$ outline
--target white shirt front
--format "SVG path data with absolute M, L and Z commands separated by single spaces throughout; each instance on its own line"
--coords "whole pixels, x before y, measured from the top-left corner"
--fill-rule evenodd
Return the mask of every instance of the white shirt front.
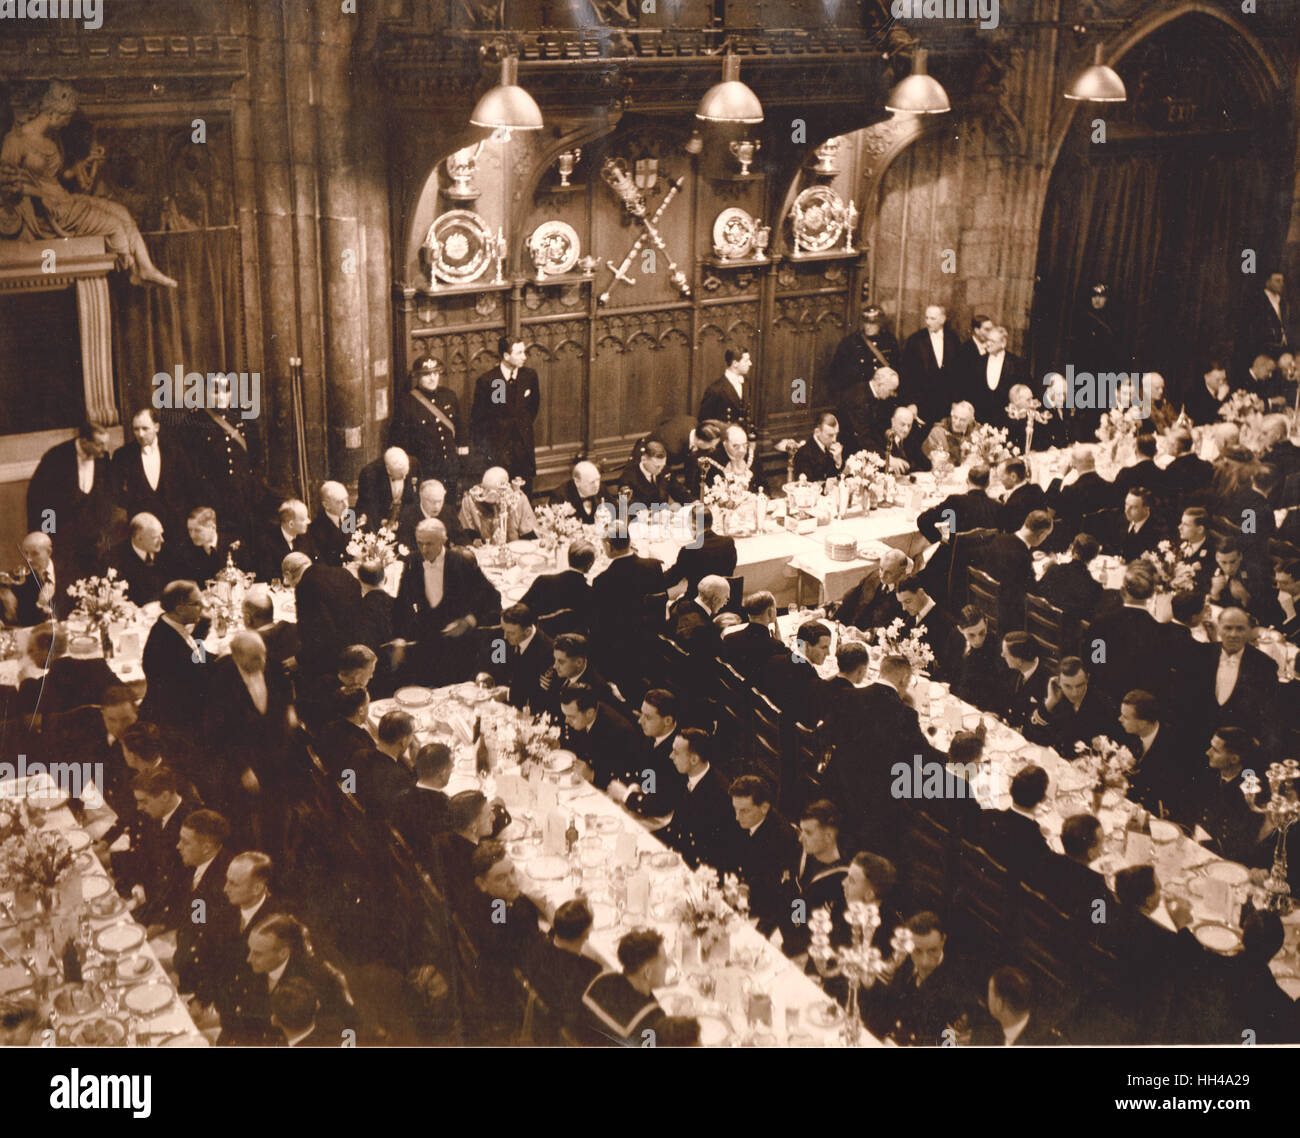
M 241 932 L 246 930 L 252 922 L 254 918 L 265 902 L 265 896 L 257 901 L 253 906 L 247 908 L 241 907 L 240 912 L 240 926 Z
M 194 653 L 199 653 L 199 647 L 188 629 L 182 624 L 170 613 L 166 613 L 160 618 L 182 636 L 186 643 Z
M 1148 734 L 1140 736 L 1142 747 L 1140 758 L 1145 756 L 1149 752 L 1158 733 L 1159 729 L 1159 724 L 1157 723 Z
M 271 970 L 267 974 L 267 983 L 269 991 L 274 991 L 287 968 L 290 958 L 288 956 L 282 963 Z
M 151 489 L 156 491 L 159 485 L 161 470 L 161 462 L 159 446 L 156 442 L 141 448 L 142 467 L 147 481 Z
M 1027 1011 L 1021 1018 L 1009 1026 L 1003 1026 L 1005 1046 L 1012 1046 L 1026 1027 L 1030 1017 Z
M 939 367 L 942 368 L 944 360 L 944 341 L 943 330 L 941 329 L 937 332 L 928 332 L 929 338 L 936 361 Z
M 268 706 L 268 694 L 265 672 L 247 673 L 240 671 L 240 676 L 258 713 L 265 714 Z
M 708 764 L 704 764 L 706 765 L 696 773 L 692 775 L 688 776 L 687 783 L 688 792 L 693 792 L 696 787 L 708 772 L 710 768 Z
M 192 879 L 192 889 L 197 889 L 201 882 L 203 877 L 208 869 L 213 863 L 215 859 L 215 855 L 195 868 Z
M 444 577 L 446 554 L 445 549 L 439 553 L 435 561 L 431 563 L 426 560 L 423 564 L 426 599 L 432 608 L 438 607 L 442 602 L 444 591 Z
M 83 494 L 90 494 L 93 488 L 95 471 L 94 460 L 83 455 L 79 447 L 76 452 L 79 490 Z
M 1286 621 L 1288 622 L 1295 619 L 1297 612 L 1294 598 L 1287 592 L 1283 591 L 1279 591 L 1277 595 L 1278 602 L 1283 612 Z
M 729 370 L 724 373 L 724 377 L 730 383 L 738 398 L 743 400 L 743 389 L 744 379 L 731 371 Z
M 1241 663 L 1244 656 L 1244 650 L 1232 655 L 1221 649 L 1219 656 L 1219 662 L 1216 674 L 1216 686 L 1215 690 L 1216 700 L 1220 706 L 1226 703 L 1231 697 L 1238 679 Z
M 393 501 L 401 501 L 404 493 L 405 478 L 390 479 L 390 490 Z
M 1005 356 L 1005 351 L 1000 351 L 996 353 L 989 353 L 986 358 L 986 380 L 988 389 L 993 392 L 999 387 Z

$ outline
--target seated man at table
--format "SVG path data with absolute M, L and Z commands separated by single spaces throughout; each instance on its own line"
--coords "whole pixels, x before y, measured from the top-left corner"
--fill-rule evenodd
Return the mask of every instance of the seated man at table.
M 843 445 L 838 441 L 839 431 L 839 421 L 832 412 L 822 412 L 818 417 L 817 424 L 810 438 L 800 446 L 793 459 L 792 475 L 796 483 L 804 476 L 810 483 L 838 477 L 843 467 Z
M 1002 487 L 1005 493 L 1001 515 L 1001 527 L 1005 534 L 1013 534 L 1022 529 L 1030 512 L 1047 510 L 1047 498 L 1045 492 L 1035 483 L 1029 480 L 1029 470 L 1023 458 L 1012 458 L 1003 463 L 1001 473 Z
M 922 512 L 917 519 L 918 531 L 930 542 L 950 540 L 955 533 L 976 529 L 995 528 L 999 525 L 1001 506 L 989 496 L 990 470 L 985 464 L 975 462 L 967 471 L 967 491 L 947 496 L 942 502 Z M 939 528 L 940 523 L 946 523 L 948 532 L 945 539 Z
M 1007 670 L 1002 714 L 1007 723 L 1035 742 L 1047 742 L 1050 736 L 1044 712 L 1049 679 L 1047 667 L 1042 663 L 1037 643 L 1030 634 L 1023 632 L 1009 632 L 1002 639 L 1002 658 Z
M 140 513 L 131 518 L 128 538 L 108 552 L 105 568 L 115 571 L 119 579 L 126 582 L 128 599 L 135 605 L 142 606 L 157 600 L 173 569 L 170 549 L 164 550 L 164 528 L 158 518 L 149 513 Z
M 578 520 L 585 525 L 596 524 L 598 508 L 608 500 L 602 491 L 600 468 L 594 463 L 586 460 L 576 463 L 572 470 L 571 477 L 563 486 L 552 493 L 551 500 L 553 504 L 567 504 L 572 507 Z
M 976 424 L 975 408 L 969 401 L 959 401 L 951 405 L 950 416 L 933 425 L 921 447 L 921 452 L 933 463 L 936 454 L 943 454 L 953 468 L 960 466 L 964 462 L 963 446 Z
M 526 495 L 511 485 L 508 471 L 501 467 L 491 467 L 483 474 L 480 484 L 469 489 L 462 499 L 459 518 L 461 526 L 471 538 L 474 544 L 492 543 L 503 536 L 506 542 L 536 537 L 536 520 Z
M 692 869 L 703 863 L 718 870 L 720 874 L 731 871 L 736 825 L 723 776 L 710 763 L 716 745 L 708 731 L 689 726 L 679 732 L 673 743 L 672 760 L 678 772 L 687 782 L 669 823 L 658 834 L 665 844 L 677 850 Z
M 414 779 L 406 757 L 414 740 L 415 720 L 409 713 L 395 708 L 384 714 L 377 727 L 375 744 L 354 751 L 343 774 L 346 785 L 349 769 L 355 775 L 348 785 L 368 815 L 377 820 L 390 818 L 395 804 L 403 792 L 414 785 Z
M 534 952 L 527 969 L 530 980 L 555 1017 L 565 1026 L 572 1028 L 581 1016 L 583 995 L 592 982 L 602 971 L 601 964 L 583 952 L 593 924 L 593 916 L 587 902 L 580 897 L 563 903 L 556 909 L 549 934 Z
M 972 1033 L 971 1043 L 976 1046 L 1048 1046 L 1064 1043 L 1059 1032 L 1045 1020 L 1033 1001 L 1033 985 L 1025 973 L 1015 967 L 1001 967 L 991 975 L 988 982 L 987 1001 L 990 1022 L 978 1024 Z
M 780 927 L 783 952 L 796 960 L 805 959 L 811 938 L 808 921 L 814 911 L 829 906 L 833 922 L 843 919 L 845 901 L 842 881 L 848 871 L 848 859 L 840 844 L 842 816 L 838 805 L 827 799 L 818 799 L 806 805 L 801 812 L 798 833 L 802 853 L 793 881 L 792 899 Z
M 415 756 L 415 782 L 401 791 L 395 800 L 392 811 L 393 824 L 415 853 L 418 860 L 426 861 L 429 855 L 432 839 L 446 829 L 450 799 L 445 792 L 453 771 L 454 764 L 452 750 L 444 742 L 431 742 L 420 747 Z
M 930 595 L 917 577 L 912 576 L 897 584 L 896 595 L 907 617 L 907 626 L 923 629 L 925 639 L 936 659 L 931 673 L 937 680 L 951 682 L 961 658 L 964 642 L 952 619 Z
M 1196 786 L 1204 774 L 1204 766 L 1198 748 L 1162 708 L 1162 701 L 1147 691 L 1134 689 L 1123 696 L 1116 722 L 1105 734 L 1127 746 L 1134 757 L 1135 765 L 1128 777 L 1130 797 L 1161 818 L 1170 817 L 1190 824 L 1193 819 L 1191 804 Z
M 452 544 L 471 543 L 476 535 L 463 533 L 457 512 L 448 497 L 446 488 L 442 482 L 436 479 L 426 479 L 420 483 L 417 501 L 404 506 L 401 513 L 396 534 L 398 542 L 410 548 L 415 546 L 415 529 L 421 521 L 432 518 L 443 522 Z
M 1030 592 L 1062 610 L 1066 621 L 1092 620 L 1103 593 L 1103 587 L 1090 573 L 1088 566 L 1100 554 L 1100 543 L 1091 533 L 1079 532 L 1072 540 L 1069 548 L 1070 561 L 1049 564 L 1037 584 L 1030 587 Z
M 293 977 L 276 985 L 270 999 L 271 1026 L 283 1034 L 283 1045 L 291 1048 L 336 1047 L 343 1043 L 342 1037 L 332 1038 L 327 1034 L 329 1027 L 323 1028 L 318 1021 L 320 1013 L 320 1001 L 311 985 L 305 979 Z
M 1064 857 L 1050 857 L 1045 866 L 1044 892 L 1057 908 L 1073 920 L 1090 922 L 1097 900 L 1106 898 L 1106 880 L 1092 865 L 1103 853 L 1105 835 L 1101 824 L 1095 815 L 1080 812 L 1063 820 L 1060 837 Z
M 842 624 L 849 624 L 863 631 L 886 627 L 894 620 L 903 618 L 904 614 L 896 592 L 897 586 L 910 575 L 912 566 L 909 558 L 900 550 L 891 548 L 882 555 L 879 564 L 874 568 L 866 570 L 861 581 L 843 597 L 833 615 Z
M 1111 545 L 1110 552 L 1118 554 L 1126 563 L 1140 558 L 1149 553 L 1156 553 L 1161 542 L 1168 540 L 1170 536 L 1161 519 L 1153 513 L 1156 502 L 1154 494 L 1144 486 L 1131 486 L 1126 492 L 1123 505 L 1122 518 L 1118 519 Z
M 645 818 L 659 818 L 671 815 L 686 788 L 686 780 L 678 771 L 672 757 L 679 728 L 679 706 L 677 696 L 664 689 L 650 689 L 645 694 L 636 715 L 644 739 L 631 759 L 626 794 L 620 785 L 611 786 L 610 795 L 622 801 L 627 809 Z
M 801 850 L 798 833 L 774 805 L 774 788 L 764 775 L 745 774 L 735 779 L 728 788 L 737 828 L 733 835 L 734 847 L 731 860 L 741 881 L 749 887 L 749 911 L 757 919 L 759 932 L 766 936 L 779 926 L 788 913 L 795 874 L 798 868 Z
M 667 505 L 672 502 L 684 503 L 689 500 L 688 492 L 666 471 L 668 456 L 662 443 L 652 439 L 645 444 L 644 450 L 627 464 L 620 476 L 617 493 L 626 503 L 627 516 L 631 518 L 654 507 Z
M 547 705 L 550 699 L 540 686 L 541 676 L 554 664 L 553 641 L 537 625 L 533 612 L 524 603 L 507 606 L 502 613 L 502 640 L 494 640 L 486 668 L 509 688 L 508 703 L 517 709 L 532 708 L 539 714 Z
M 4 712 L 5 717 L 35 714 L 49 716 L 99 703 L 106 691 L 119 685 L 118 677 L 101 656 L 79 658 L 69 655 L 67 626 L 63 624 L 42 624 L 32 629 L 28 636 L 24 660 L 19 665 L 18 695 Z
M 622 1046 L 641 1047 L 653 1041 L 655 1031 L 665 1015 L 654 994 L 654 990 L 664 985 L 669 965 L 664 949 L 662 935 L 654 930 L 644 929 L 626 933 L 619 941 L 617 952 L 621 972 L 606 971 L 595 977 L 582 995 L 584 1031 L 594 1038 Z
M 884 445 L 880 452 L 887 462 L 889 471 L 897 475 L 909 473 L 928 468 L 930 462 L 922 452 L 922 439 L 919 431 L 914 429 L 916 414 L 911 407 L 901 406 L 895 408 L 891 416 L 890 424 L 885 432 Z
M 575 628 L 587 630 L 590 622 L 591 589 L 586 576 L 596 561 L 597 552 L 595 546 L 584 537 L 569 544 L 567 555 L 568 568 L 557 572 L 539 575 L 531 584 L 521 600 L 536 616 L 545 616 L 565 609 L 572 610 Z
M 960 1033 L 975 1009 L 975 1000 L 959 973 L 959 965 L 946 954 L 947 937 L 939 916 L 930 910 L 913 915 L 903 926 L 911 933 L 912 945 L 908 958 L 886 983 L 877 984 L 865 992 L 862 1013 L 869 1030 L 879 1038 L 890 1038 L 902 1046 L 938 1046 L 943 1044 L 945 1030 L 953 1026 Z
M 738 628 L 723 633 L 720 657 L 728 663 L 748 682 L 755 683 L 760 677 L 764 667 L 771 658 L 784 652 L 784 647 L 777 634 L 777 608 L 774 596 L 769 591 L 761 590 L 745 596 L 741 607 L 746 620 Z
M 997 711 L 1000 706 L 1002 691 L 1002 664 L 1000 660 L 1000 645 L 996 639 L 989 636 L 988 623 L 984 614 L 973 605 L 965 605 L 955 623 L 965 642 L 964 650 L 957 666 L 957 677 L 951 690 L 960 698 L 984 711 Z
M 433 880 L 456 912 L 464 915 L 475 902 L 477 895 L 472 866 L 472 857 L 478 845 L 491 836 L 494 825 L 493 805 L 480 790 L 466 790 L 453 795 L 448 805 L 445 831 L 434 837 L 430 857 L 430 871 Z
M 1050 736 L 1050 743 L 1064 758 L 1071 759 L 1076 755 L 1076 743 L 1089 743 L 1096 736 L 1111 736 L 1115 731 L 1116 705 L 1104 691 L 1091 685 L 1083 660 L 1075 656 L 1061 658 L 1056 677 L 1050 678 L 1043 707 L 1034 713 L 1045 722 L 1034 725 L 1046 726 Z
M 244 627 L 257 633 L 261 636 L 266 647 L 269 666 L 285 669 L 294 664 L 300 648 L 299 636 L 295 622 L 276 620 L 274 616 L 274 606 L 269 588 L 264 584 L 255 584 L 246 591 L 242 605 L 242 615 Z
M 995 860 L 1006 866 L 1013 877 L 1036 887 L 1041 885 L 1046 872 L 1044 867 L 1052 855 L 1047 846 L 1034 812 L 1046 799 L 1049 783 L 1047 771 L 1042 767 L 1031 763 L 1015 774 L 1010 785 L 1011 809 L 984 811 L 980 818 L 980 843 Z
M 722 443 L 723 453 L 716 458 L 700 457 L 699 464 L 701 475 L 701 487 L 712 486 L 725 480 L 754 493 L 761 487 L 758 472 L 752 468 L 753 447 L 744 428 L 738 424 L 732 422 L 724 429 Z
M 184 887 L 186 875 L 177 844 L 183 822 L 197 803 L 186 803 L 179 793 L 180 782 L 174 771 L 163 769 L 138 773 L 132 780 L 133 795 L 143 822 L 138 841 L 131 849 L 112 854 L 112 870 L 119 893 L 132 898 L 137 921 L 146 926 L 162 926 L 174 917 L 178 891 Z
M 692 522 L 696 539 L 686 545 L 680 550 L 672 567 L 664 571 L 663 582 L 665 589 L 672 590 L 684 582 L 686 587 L 681 599 L 689 601 L 693 598 L 702 578 L 713 574 L 727 578 L 735 573 L 737 562 L 735 538 L 714 532 L 714 513 L 708 506 L 700 504 L 694 507 Z
M 208 936 L 208 913 L 217 914 L 225 904 L 224 888 L 227 870 L 234 854 L 228 844 L 230 825 L 225 817 L 213 810 L 199 809 L 189 813 L 182 823 L 177 844 L 181 861 L 189 873 L 181 877 L 171 922 L 176 931 L 176 946 L 172 962 L 180 991 L 192 993 L 199 983 L 205 964 L 205 957 L 213 948 Z
M 560 707 L 565 726 L 563 744 L 573 751 L 581 763 L 580 774 L 599 789 L 605 790 L 613 780 L 627 781 L 631 779 L 630 770 L 640 742 L 637 731 L 627 719 L 599 698 L 597 692 L 585 683 L 566 687 L 560 698 Z
M 994 578 L 999 584 L 998 628 L 1003 633 L 1023 627 L 1025 618 L 1025 596 L 1035 585 L 1032 552 L 1050 538 L 1053 527 L 1051 515 L 1045 510 L 1034 510 L 1023 518 L 1022 523 L 1014 532 L 998 534 L 972 556 L 972 564 Z
M 831 651 L 831 629 L 819 621 L 807 621 L 797 630 L 794 652 L 773 655 L 764 668 L 758 687 L 793 721 L 813 726 L 812 718 L 820 698 L 817 693 L 824 683 L 815 670 L 824 662 Z
M 624 703 L 616 688 L 602 677 L 591 664 L 591 644 L 587 637 L 573 633 L 564 633 L 554 639 L 551 667 L 539 677 L 538 685 L 545 696 L 546 709 L 554 719 L 560 719 L 562 701 L 570 690 L 579 685 L 584 685 L 592 690 L 599 700 L 614 707 Z

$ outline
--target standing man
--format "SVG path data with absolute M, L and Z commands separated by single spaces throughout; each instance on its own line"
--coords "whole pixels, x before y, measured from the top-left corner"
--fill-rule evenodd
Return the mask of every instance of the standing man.
M 512 477 L 523 477 L 528 494 L 536 473 L 534 423 L 540 406 L 540 386 L 537 373 L 525 365 L 527 351 L 524 341 L 503 336 L 497 341 L 502 363 L 477 379 L 471 413 L 470 433 L 476 459 L 482 467 L 503 466 Z
M 359 473 L 356 512 L 356 524 L 374 532 L 384 525 L 396 530 L 402 510 L 417 502 L 421 474 L 418 463 L 412 461 L 409 455 L 399 447 L 388 447 L 381 459 L 366 464 Z
M 165 447 L 160 439 L 157 413 L 150 407 L 136 413 L 131 422 L 133 438 L 114 454 L 112 465 L 117 492 L 129 518 L 145 512 L 157 517 L 168 531 L 175 533 L 182 529 L 193 496 L 192 473 L 185 453 L 170 441 Z
M 316 558 L 327 564 L 342 566 L 348 559 L 346 551 L 355 529 L 355 516 L 347 517 L 349 499 L 346 488 L 338 481 L 326 481 L 321 484 L 319 494 L 321 505 L 316 515 L 309 524 L 306 535 Z
M 229 533 L 247 544 L 262 516 L 259 512 L 265 492 L 257 472 L 262 468 L 265 452 L 257 417 L 245 418 L 240 410 L 231 406 L 231 394 L 228 376 L 215 376 L 208 382 L 216 405 L 194 411 L 185 417 L 178 429 L 178 440 L 193 463 L 197 487 L 195 504 L 221 508 Z
M 1247 333 L 1244 348 L 1247 353 L 1263 353 L 1275 358 L 1292 347 L 1288 334 L 1290 311 L 1284 295 L 1285 279 L 1281 272 L 1274 272 L 1267 277 L 1262 293 L 1254 293 L 1248 302 L 1244 321 Z
M 752 361 L 748 350 L 733 346 L 726 350 L 724 358 L 726 366 L 722 377 L 711 384 L 705 391 L 699 407 L 698 422 L 701 427 L 708 420 L 740 424 L 750 433 L 745 389 L 746 379 L 752 367 Z
M 931 303 L 924 310 L 924 326 L 909 336 L 903 347 L 900 366 L 901 380 L 900 401 L 918 406 L 919 416 L 927 425 L 940 419 L 957 397 L 960 343 L 956 334 L 946 324 L 946 307 Z
M 861 308 L 859 326 L 841 340 L 836 349 L 827 373 L 825 388 L 828 401 L 838 402 L 843 393 L 859 383 L 867 383 L 879 367 L 897 368 L 899 347 L 896 338 L 883 324 L 884 316 L 882 309 L 874 305 L 866 305 Z
M 390 442 L 416 458 L 423 478 L 441 480 L 453 503 L 457 500 L 461 459 L 470 453 L 460 416 L 459 400 L 454 392 L 441 387 L 442 365 L 438 360 L 425 356 L 416 360 L 411 370 L 412 388 L 402 396 L 392 428 Z
M 997 426 L 1009 426 L 1006 407 L 1012 386 L 1026 382 L 1027 372 L 1022 359 L 1007 351 L 1008 332 L 1005 327 L 997 326 L 990 330 L 985 342 L 986 350 L 979 372 L 968 394 L 976 409 L 976 417 L 981 422 Z
M 1102 282 L 1093 285 L 1077 318 L 1073 334 L 1070 357 L 1077 371 L 1087 371 L 1096 374 L 1105 371 L 1117 371 L 1125 364 L 1115 324 L 1115 312 L 1109 308 L 1108 287 Z
M 42 457 L 27 487 L 28 531 L 48 533 L 55 539 L 55 567 L 64 586 L 96 572 L 101 560 L 102 546 L 109 535 L 109 524 L 116 499 L 108 459 L 109 434 L 106 426 L 87 421 L 79 426 L 77 436 L 48 450 Z

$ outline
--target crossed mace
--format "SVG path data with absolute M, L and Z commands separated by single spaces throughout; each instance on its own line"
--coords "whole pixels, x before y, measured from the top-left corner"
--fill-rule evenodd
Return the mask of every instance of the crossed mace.
M 628 275 L 629 267 L 648 239 L 667 258 L 672 282 L 685 297 L 690 297 L 691 289 L 688 280 L 675 263 L 655 225 L 666 209 L 685 183 L 685 177 L 678 177 L 653 214 L 647 218 L 647 204 L 621 159 L 606 159 L 601 168 L 601 176 L 613 189 L 626 209 L 640 224 L 642 231 L 618 267 L 607 259 L 606 266 L 615 275 L 609 286 L 598 298 L 598 306 L 605 306 L 609 301 L 612 288 L 619 281 L 632 286 L 637 282 Z

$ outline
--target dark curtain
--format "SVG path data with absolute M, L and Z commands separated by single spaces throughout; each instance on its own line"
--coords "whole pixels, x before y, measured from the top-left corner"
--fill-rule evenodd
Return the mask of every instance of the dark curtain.
M 150 253 L 160 270 L 178 281 L 177 289 L 131 285 L 124 274 L 114 274 L 113 331 L 114 359 L 122 417 L 129 430 L 130 415 L 152 402 L 155 372 L 173 373 L 178 364 L 187 372 L 261 371 L 246 357 L 241 316 L 239 243 L 237 230 L 230 228 L 154 234 L 146 238 Z
M 1259 249 L 1272 170 L 1259 154 L 1197 150 L 1173 140 L 1164 146 L 1096 158 L 1093 154 L 1064 156 L 1052 177 L 1041 231 L 1035 319 L 1035 376 L 1069 365 L 1072 337 L 1093 283 L 1103 280 L 1110 288 L 1107 311 L 1122 342 L 1132 353 L 1133 369 L 1159 371 L 1165 376 L 1172 399 L 1179 398 L 1211 352 L 1230 350 L 1243 289 L 1242 248 Z

